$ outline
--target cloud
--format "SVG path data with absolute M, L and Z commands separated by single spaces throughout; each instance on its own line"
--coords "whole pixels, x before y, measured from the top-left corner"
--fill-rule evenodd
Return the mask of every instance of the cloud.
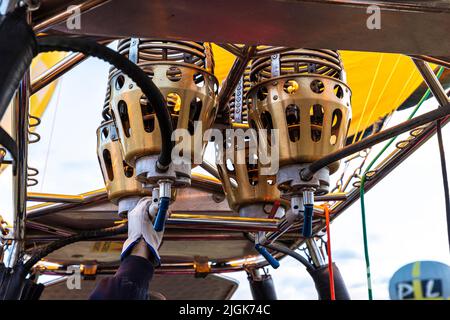
M 359 258 L 359 254 L 356 251 L 347 249 L 342 249 L 344 250 L 335 250 L 332 254 L 335 261 L 351 259 L 357 259 Z

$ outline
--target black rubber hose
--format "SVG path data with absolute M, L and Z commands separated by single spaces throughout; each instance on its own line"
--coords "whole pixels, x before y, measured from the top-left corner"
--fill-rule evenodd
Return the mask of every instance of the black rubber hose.
M 118 69 L 119 69 L 134 81 L 138 87 L 140 87 L 155 111 L 160 129 L 162 143 L 161 152 L 158 159 L 157 168 L 160 171 L 166 171 L 171 163 L 171 153 L 173 145 L 171 138 L 173 130 L 171 117 L 166 106 L 166 102 L 160 91 L 144 71 L 143 71 L 135 64 L 117 52 L 92 40 L 78 37 L 56 36 L 46 36 L 37 38 L 38 48 L 39 53 L 46 52 L 59 51 L 78 52 L 101 59 L 111 64 Z
M 305 258 L 298 253 L 283 245 L 273 243 L 264 246 L 272 250 L 280 252 L 290 256 L 303 264 L 313 280 L 320 300 L 330 300 L 331 298 L 330 292 L 329 275 L 328 266 L 325 266 L 318 268 L 314 266 Z M 333 263 L 332 265 L 333 269 L 334 280 L 335 286 L 335 295 L 337 300 L 350 300 L 350 297 L 342 276 L 337 266 Z
M 311 276 L 313 279 L 318 295 L 319 300 L 331 300 L 330 284 L 329 277 L 330 277 L 328 265 L 326 265 L 312 271 Z M 333 273 L 334 286 L 335 290 L 335 300 L 350 300 L 350 296 L 341 273 L 335 263 L 332 263 Z
M 376 144 L 399 135 L 400 134 L 411 130 L 444 117 L 450 114 L 450 106 L 447 105 L 411 119 L 393 127 L 384 130 L 360 141 L 354 144 L 345 147 L 322 158 L 312 163 L 301 172 L 301 178 L 306 181 L 310 180 L 317 171 L 331 164 L 357 152 L 364 150 Z
M 3 265 L 0 272 L 3 273 L 2 278 L 0 285 L 0 300 L 17 300 L 20 298 L 25 282 L 25 278 L 27 274 L 25 271 L 23 264 L 19 262 L 12 268 L 6 268 L 5 269 Z
M 301 263 L 305 266 L 308 273 L 313 274 L 311 273 L 315 268 L 308 260 L 298 253 L 283 245 L 275 243 L 273 243 L 271 244 L 264 245 L 266 248 L 286 254 L 295 259 Z
M 34 254 L 32 256 L 24 265 L 25 274 L 29 272 L 34 265 L 49 254 L 63 247 L 76 242 L 93 239 L 112 236 L 122 234 L 127 232 L 128 228 L 127 224 L 123 224 L 117 226 L 106 228 L 101 229 L 84 231 L 74 235 L 57 240 L 51 243 L 44 247 Z
M 444 192 L 445 202 L 446 213 L 447 225 L 447 232 L 449 248 L 450 250 L 450 193 L 449 189 L 448 176 L 446 164 L 446 159 L 444 146 L 441 127 L 441 122 L 437 121 L 436 125 L 438 142 L 440 155 L 442 175 L 443 181 Z
M 265 274 L 260 277 L 260 279 L 255 279 L 249 274 L 248 279 L 253 300 L 257 300 L 270 301 L 277 300 L 277 296 L 273 280 L 271 276 Z
M 0 113 L 0 120 L 1 120 L 20 82 L 30 65 L 32 60 L 37 53 L 35 36 L 32 30 L 26 21 L 26 12 L 24 8 L 21 8 L 3 17 L 0 23 Z

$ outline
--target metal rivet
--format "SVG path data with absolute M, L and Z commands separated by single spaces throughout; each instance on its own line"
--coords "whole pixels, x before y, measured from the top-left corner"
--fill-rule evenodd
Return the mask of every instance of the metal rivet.
M 219 203 L 225 200 L 225 196 L 220 194 L 213 194 L 212 197 L 213 201 L 217 203 Z

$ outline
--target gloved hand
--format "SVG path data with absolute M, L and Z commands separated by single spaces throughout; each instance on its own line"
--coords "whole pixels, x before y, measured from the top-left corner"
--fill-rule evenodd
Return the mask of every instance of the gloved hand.
M 158 203 L 152 201 L 152 197 L 143 197 L 137 204 L 135 208 L 128 213 L 128 237 L 123 246 L 121 257 L 122 260 L 130 254 L 134 246 L 142 239 L 145 241 L 151 254 L 150 260 L 155 267 L 160 265 L 160 257 L 158 252 L 163 236 L 164 230 L 160 232 L 156 232 L 153 227 L 153 222 L 156 216 L 158 209 Z M 169 213 L 165 216 L 168 217 Z

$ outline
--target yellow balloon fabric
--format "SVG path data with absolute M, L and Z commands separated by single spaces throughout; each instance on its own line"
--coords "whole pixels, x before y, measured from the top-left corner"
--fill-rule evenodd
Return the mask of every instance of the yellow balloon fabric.
M 366 129 L 379 119 L 397 109 L 417 88 L 421 84 L 422 79 L 411 59 L 403 55 L 397 54 L 362 52 L 346 51 L 340 52 L 347 75 L 347 82 L 352 91 L 352 121 L 349 133 L 349 136 Z
M 38 92 L 31 96 L 30 101 L 30 114 L 34 116 L 41 117 L 44 112 L 54 93 L 56 87 L 57 81 L 54 81 Z M 67 53 L 47 53 L 41 54 L 33 60 L 31 67 L 31 81 L 47 70 L 64 57 Z

